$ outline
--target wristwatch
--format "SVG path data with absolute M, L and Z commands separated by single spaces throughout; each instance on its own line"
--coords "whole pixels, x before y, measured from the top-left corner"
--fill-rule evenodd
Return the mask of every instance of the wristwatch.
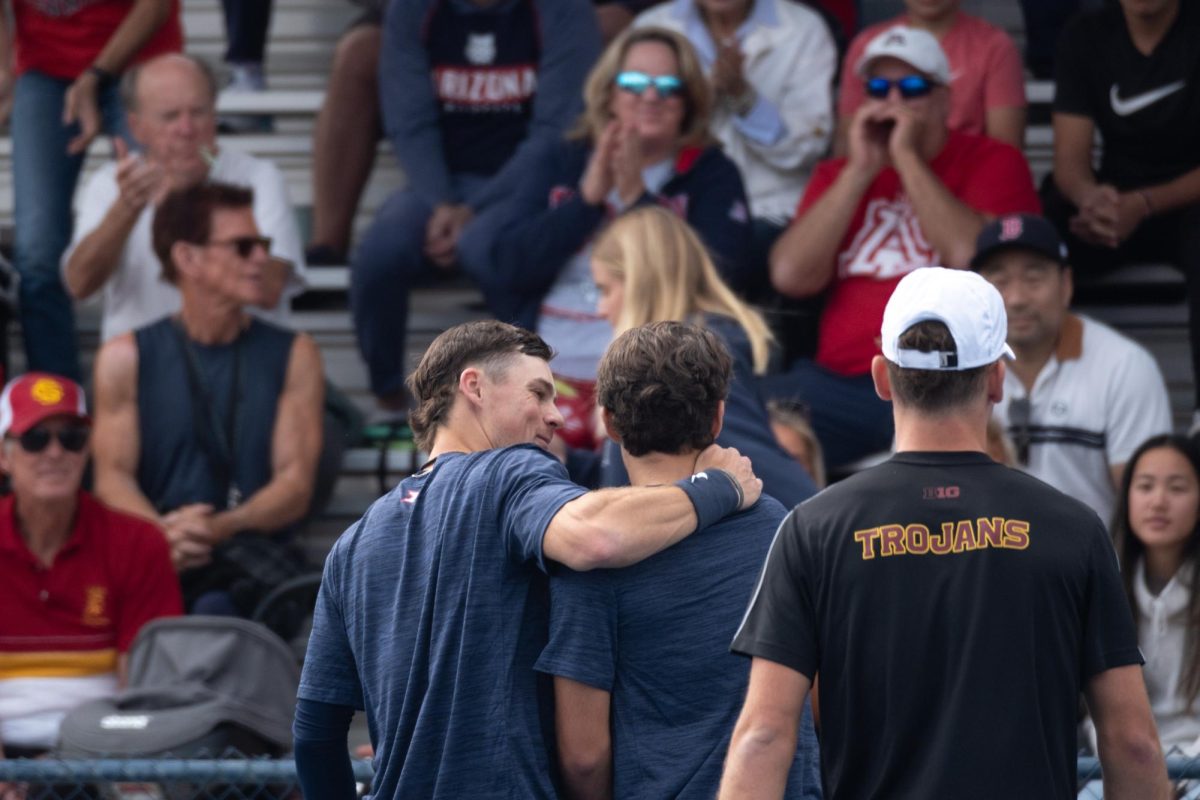
M 98 88 L 105 88 L 115 82 L 117 77 L 115 74 L 94 64 L 88 67 L 86 71 L 94 75 L 96 78 Z

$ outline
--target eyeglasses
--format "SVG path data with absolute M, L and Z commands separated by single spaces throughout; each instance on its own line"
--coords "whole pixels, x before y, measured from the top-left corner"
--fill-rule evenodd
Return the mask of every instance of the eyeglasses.
M 23 450 L 29 453 L 40 453 L 48 447 L 52 439 L 57 439 L 64 450 L 74 453 L 81 452 L 86 445 L 90 434 L 90 428 L 85 425 L 69 425 L 56 432 L 44 426 L 37 426 L 28 430 L 16 438 Z
M 683 81 L 679 77 L 672 75 L 664 75 L 652 76 L 642 72 L 634 71 L 625 71 L 618 74 L 615 81 L 616 87 L 640 97 L 652 84 L 659 98 L 667 99 L 682 94 L 684 87 Z
M 272 242 L 271 237 L 259 236 L 242 236 L 224 240 L 215 240 L 207 242 L 207 246 L 221 246 L 232 247 L 240 258 L 249 258 L 253 253 L 256 247 L 261 247 L 265 253 L 269 255 Z
M 1027 465 L 1029 461 L 1030 449 L 1032 436 L 1031 427 L 1032 418 L 1030 397 L 1026 396 L 1010 400 L 1007 411 L 1010 434 L 1012 438 L 1018 462 L 1022 465 Z
M 878 77 L 869 79 L 864 83 L 866 94 L 875 99 L 886 99 L 890 93 L 892 86 L 896 86 L 902 98 L 909 99 L 924 97 L 931 93 L 937 84 L 922 76 L 913 74 L 894 80 Z

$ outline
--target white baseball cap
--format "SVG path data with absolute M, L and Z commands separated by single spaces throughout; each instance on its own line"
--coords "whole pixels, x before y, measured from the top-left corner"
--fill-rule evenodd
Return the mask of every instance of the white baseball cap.
M 885 358 L 902 368 L 912 369 L 961 371 L 988 365 L 1003 357 L 1016 358 L 1007 343 L 1007 318 L 1003 299 L 997 290 L 977 272 L 939 267 L 915 269 L 899 282 L 885 308 L 881 331 L 882 351 Z M 956 346 L 956 352 L 935 351 L 929 352 L 900 348 L 899 340 L 908 329 L 922 321 L 939 321 L 947 326 Z
M 884 31 L 870 41 L 855 67 L 855 74 L 865 78 L 870 63 L 878 58 L 891 57 L 903 61 L 943 85 L 948 85 L 950 81 L 950 68 L 944 52 L 936 38 L 926 31 L 905 26 L 897 26 Z

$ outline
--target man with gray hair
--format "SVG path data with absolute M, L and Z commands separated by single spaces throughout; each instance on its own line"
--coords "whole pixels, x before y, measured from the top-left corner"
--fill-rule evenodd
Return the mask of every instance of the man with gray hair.
M 996 464 L 985 454 L 987 420 L 1004 387 L 1007 324 L 1003 298 L 983 277 L 968 271 L 924 267 L 901 279 L 882 314 L 882 355 L 872 359 L 871 374 L 878 396 L 894 405 L 897 455 L 836 485 L 794 510 L 779 531 L 732 649 L 753 658 L 748 694 L 730 746 L 720 798 L 781 797 L 803 702 L 818 674 L 825 795 L 839 798 L 896 797 L 1066 798 L 1075 796 L 1077 697 L 1083 691 L 1097 728 L 1106 799 L 1172 797 L 1144 683 L 1136 635 L 1106 528 L 1090 508 L 1025 474 Z
M 303 247 L 283 176 L 273 164 L 216 143 L 215 81 L 209 67 L 194 57 L 176 54 L 159 57 L 127 72 L 122 87 L 130 128 L 143 150 L 130 154 L 121 141 L 115 144 L 117 159 L 98 170 L 85 185 L 77 203 L 74 237 L 62 261 L 63 282 L 74 299 L 87 299 L 103 289 L 102 342 L 132 330 L 180 309 L 180 292 L 161 276 L 161 266 L 151 244 L 151 221 L 155 209 L 169 192 L 214 180 L 247 187 L 254 191 L 253 213 L 263 235 L 271 240 L 272 261 L 265 275 L 268 283 L 260 309 L 264 317 L 286 325 L 290 298 L 304 288 Z

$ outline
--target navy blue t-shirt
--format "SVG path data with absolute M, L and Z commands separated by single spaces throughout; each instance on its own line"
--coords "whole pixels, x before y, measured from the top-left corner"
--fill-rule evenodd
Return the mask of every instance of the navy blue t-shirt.
M 548 453 L 529 444 L 502 449 L 440 456 L 430 471 L 410 477 L 370 507 L 362 520 L 340 538 L 327 558 L 298 697 L 365 710 L 375 751 L 374 797 L 471 798 L 537 798 L 554 796 L 538 695 L 538 676 L 532 667 L 547 637 L 546 582 L 542 540 L 549 523 L 561 507 L 586 491 L 567 481 L 564 467 Z
M 740 622 L 773 537 L 786 512 L 780 503 L 765 495 L 754 506 L 705 529 L 641 563 L 618 570 L 596 570 L 584 574 L 555 566 L 551 581 L 551 640 L 537 662 L 537 669 L 612 693 L 614 797 L 712 798 L 716 792 L 732 732 L 746 692 L 750 663 L 730 653 L 728 645 Z M 817 745 L 810 717 L 806 712 L 786 797 L 821 797 Z

